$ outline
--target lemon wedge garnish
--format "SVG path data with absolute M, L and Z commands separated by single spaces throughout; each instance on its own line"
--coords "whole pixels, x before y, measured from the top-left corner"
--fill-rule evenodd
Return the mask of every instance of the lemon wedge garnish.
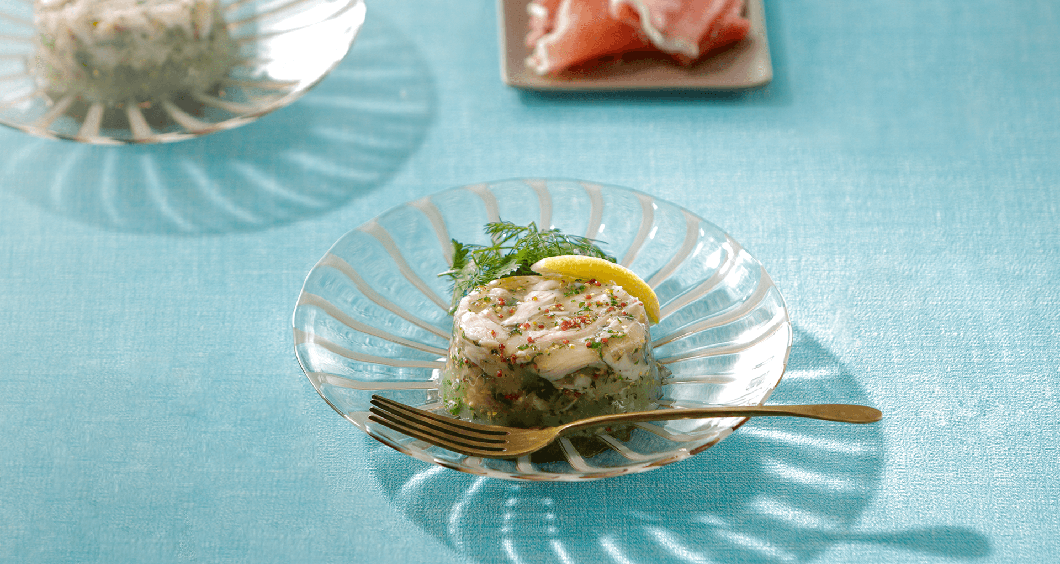
M 643 303 L 650 322 L 657 323 L 661 312 L 661 307 L 657 296 L 653 290 L 645 281 L 632 271 L 622 266 L 600 258 L 578 255 L 560 255 L 542 259 L 531 265 L 531 270 L 543 275 L 560 275 L 583 279 L 592 279 L 621 286 L 631 295 Z

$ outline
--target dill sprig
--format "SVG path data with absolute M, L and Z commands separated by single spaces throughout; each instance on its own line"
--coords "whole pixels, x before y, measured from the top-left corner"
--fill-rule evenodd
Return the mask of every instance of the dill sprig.
M 490 245 L 465 244 L 452 239 L 453 259 L 452 267 L 439 275 L 450 277 L 453 281 L 453 294 L 454 306 L 465 295 L 476 287 L 502 277 L 535 274 L 529 267 L 542 258 L 563 255 L 585 255 L 616 262 L 615 258 L 607 254 L 596 245 L 595 241 L 586 237 L 567 235 L 557 229 L 539 230 L 534 222 L 526 226 L 521 226 L 505 221 L 486 223 L 485 232 L 494 243 Z

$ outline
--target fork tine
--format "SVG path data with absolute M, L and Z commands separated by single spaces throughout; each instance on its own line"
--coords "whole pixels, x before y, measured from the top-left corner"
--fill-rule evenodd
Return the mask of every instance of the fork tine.
M 460 437 L 444 433 L 404 420 L 387 419 L 386 417 L 394 417 L 392 413 L 381 412 L 374 407 L 368 420 L 382 425 L 416 439 L 460 453 L 473 456 L 495 456 L 504 451 L 504 446 L 492 446 L 456 440 Z
M 502 437 L 510 433 L 507 428 L 474 423 L 440 415 L 424 410 L 412 407 L 374 394 L 370 403 L 380 408 L 391 412 L 404 414 L 406 418 L 410 417 L 430 420 L 430 421 L 455 432 L 466 433 L 485 439 Z
M 415 414 L 411 414 L 398 411 L 394 411 L 378 406 L 370 407 L 370 413 L 375 415 L 379 418 L 404 425 L 414 427 L 424 432 L 445 438 L 459 439 L 471 444 L 503 445 L 505 441 L 503 437 L 495 435 L 483 435 L 467 432 L 458 427 L 451 426 L 444 422 L 431 419 L 424 419 Z

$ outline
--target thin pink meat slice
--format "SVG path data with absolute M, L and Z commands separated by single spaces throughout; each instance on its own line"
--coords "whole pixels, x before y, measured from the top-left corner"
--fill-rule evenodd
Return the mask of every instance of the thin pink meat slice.
M 562 0 L 533 0 L 527 6 L 527 10 L 529 17 L 529 30 L 525 42 L 527 47 L 533 48 L 536 44 L 543 36 L 552 31 L 557 12 Z
M 612 18 L 636 27 L 649 39 L 653 46 L 670 55 L 683 64 L 688 64 L 715 50 L 741 40 L 747 35 L 751 22 L 743 17 L 744 0 L 610 0 Z
M 626 21 L 620 21 L 610 17 L 610 0 L 540 0 L 531 3 L 531 29 L 527 37 L 527 43 L 533 50 L 527 61 L 528 66 L 540 74 L 552 74 L 599 59 L 624 53 L 648 49 L 650 45 L 637 27 Z M 555 5 L 553 10 L 548 9 L 550 5 Z M 540 5 L 540 10 L 533 5 Z

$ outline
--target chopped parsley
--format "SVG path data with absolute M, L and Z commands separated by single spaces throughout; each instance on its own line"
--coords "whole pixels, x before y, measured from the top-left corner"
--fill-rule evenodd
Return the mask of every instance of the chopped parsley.
M 580 283 L 571 284 L 564 292 L 563 295 L 566 297 L 570 297 L 574 295 L 578 294 L 586 290 L 586 286 Z

